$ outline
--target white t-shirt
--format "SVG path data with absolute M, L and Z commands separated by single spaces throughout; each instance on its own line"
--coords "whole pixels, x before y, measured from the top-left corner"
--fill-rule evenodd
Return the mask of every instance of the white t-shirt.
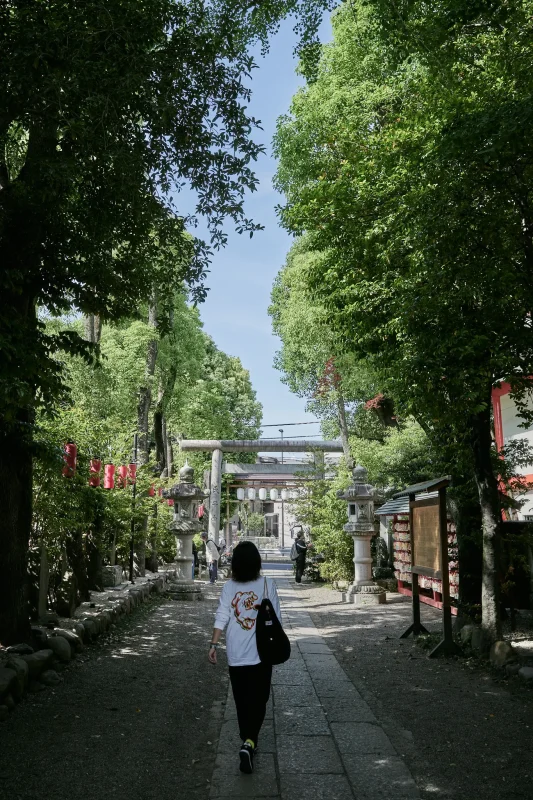
M 256 642 L 256 623 L 257 611 L 263 598 L 265 578 L 261 577 L 256 580 L 244 583 L 237 582 L 233 580 L 227 581 L 223 587 L 215 620 L 215 628 L 223 630 L 227 627 L 226 640 L 228 665 L 233 666 L 239 666 L 252 665 L 260 663 Z M 281 613 L 279 600 L 274 582 L 267 577 L 267 591 L 278 619 L 281 621 Z
M 208 564 L 215 561 L 218 562 L 219 558 L 219 552 L 215 543 L 213 540 L 206 540 L 206 560 Z

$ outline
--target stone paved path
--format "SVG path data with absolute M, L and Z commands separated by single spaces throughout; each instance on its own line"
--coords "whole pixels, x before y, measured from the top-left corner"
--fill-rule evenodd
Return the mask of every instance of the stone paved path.
M 356 689 L 315 627 L 299 598 L 300 589 L 277 573 L 271 573 L 277 584 L 282 604 L 283 621 L 292 643 L 292 659 L 274 670 L 272 695 L 261 737 L 260 748 L 252 777 L 239 773 L 237 754 L 239 743 L 235 710 L 230 690 L 219 742 L 216 764 L 211 781 L 210 798 L 276 798 L 280 800 L 395 800 L 414 800 L 420 796 L 410 773 L 368 705 Z

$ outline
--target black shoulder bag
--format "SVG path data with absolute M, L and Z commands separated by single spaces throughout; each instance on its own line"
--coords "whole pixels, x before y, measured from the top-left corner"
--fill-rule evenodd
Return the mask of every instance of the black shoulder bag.
M 256 639 L 259 656 L 262 663 L 273 665 L 284 663 L 290 658 L 291 650 L 290 642 L 275 612 L 272 604 L 268 596 L 268 585 L 265 577 L 264 584 L 264 594 L 258 612 L 256 622 Z

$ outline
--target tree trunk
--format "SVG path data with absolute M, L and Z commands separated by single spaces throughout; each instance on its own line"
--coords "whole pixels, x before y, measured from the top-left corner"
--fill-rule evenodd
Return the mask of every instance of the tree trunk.
M 479 501 L 476 490 L 474 496 L 466 482 L 454 476 L 453 485 L 454 496 L 450 503 L 451 514 L 456 526 L 458 549 L 459 577 L 459 597 L 458 601 L 459 617 L 463 618 L 468 617 L 467 622 L 471 621 L 472 606 L 481 605 L 482 552 L 481 517 Z
M 336 400 L 338 416 L 338 421 L 344 456 L 349 470 L 353 469 L 354 463 L 350 450 L 348 429 L 346 420 L 346 416 L 344 399 L 340 391 L 337 391 L 337 398 Z
M 163 413 L 159 401 L 154 414 L 154 434 L 156 449 L 156 460 L 157 468 L 162 478 L 166 476 L 166 454 L 163 433 Z
M 500 592 L 499 577 L 501 538 L 500 523 L 501 517 L 497 481 L 493 471 L 491 459 L 490 393 L 485 409 L 474 416 L 472 420 L 472 447 L 474 459 L 474 470 L 481 512 L 483 549 L 482 594 L 482 627 L 491 641 L 500 640 L 502 635 L 500 613 Z
M 83 536 L 81 531 L 74 531 L 69 534 L 65 543 L 68 560 L 69 565 L 76 579 L 79 597 L 82 602 L 89 600 L 90 596 L 86 554 L 83 544 Z
M 2 523 L 0 527 L 0 644 L 8 645 L 30 640 L 30 623 L 28 601 L 27 570 L 27 559 L 32 517 L 32 466 L 31 443 L 28 439 L 28 434 L 19 429 L 1 432 L 0 445 L 0 503 L 2 510 Z
M 138 464 L 142 466 L 148 463 L 150 454 L 150 435 L 149 424 L 152 401 L 152 385 L 158 351 L 158 340 L 155 335 L 153 339 L 149 340 L 146 359 L 145 374 L 145 380 L 139 391 L 138 414 Z M 143 515 L 139 527 L 139 534 L 137 538 L 136 551 L 140 575 L 144 577 L 146 566 L 146 541 L 148 526 L 148 515 Z M 152 299 L 148 314 L 148 325 L 154 329 L 154 334 L 157 329 L 157 308 L 155 299 Z
M 173 477 L 173 458 L 174 460 L 173 451 L 173 447 L 170 432 L 166 430 L 166 426 L 165 425 L 166 437 L 167 475 L 168 479 Z
M 103 589 L 103 562 L 102 555 L 98 547 L 92 538 L 90 536 L 87 541 L 87 547 L 88 563 L 87 567 L 88 575 L 88 585 L 91 590 L 102 591 Z
M 85 340 L 96 345 L 100 342 L 101 334 L 101 320 L 100 316 L 92 314 L 84 316 L 84 336 Z

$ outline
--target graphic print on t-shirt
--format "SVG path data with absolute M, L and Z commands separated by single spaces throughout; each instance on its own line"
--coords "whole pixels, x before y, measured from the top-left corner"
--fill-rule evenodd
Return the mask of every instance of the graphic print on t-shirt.
M 246 592 L 237 592 L 232 600 L 231 605 L 234 609 L 234 614 L 240 626 L 247 631 L 251 631 L 255 624 L 255 617 L 252 617 L 246 614 L 254 609 L 254 605 L 258 599 L 257 595 L 252 591 Z

